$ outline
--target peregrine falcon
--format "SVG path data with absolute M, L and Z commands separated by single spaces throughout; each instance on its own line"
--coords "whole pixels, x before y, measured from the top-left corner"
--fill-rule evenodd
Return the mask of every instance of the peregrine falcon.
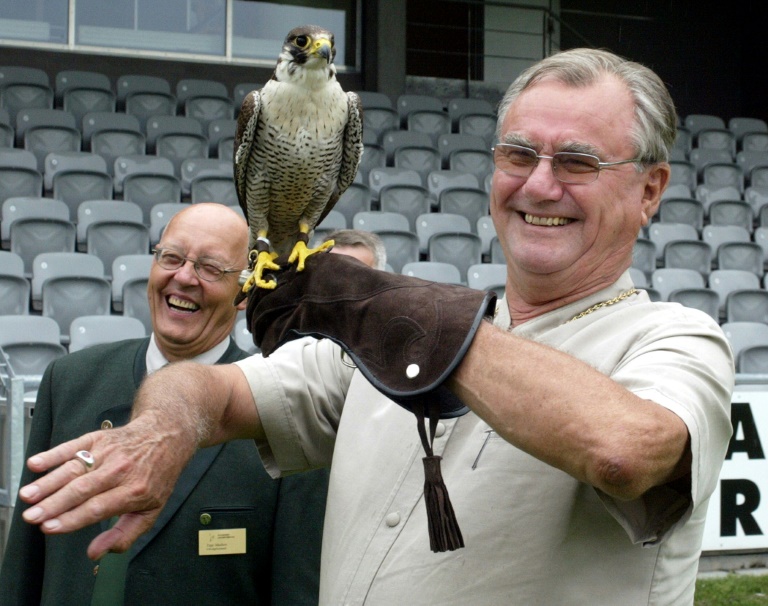
M 288 255 L 288 263 L 297 262 L 297 269 L 302 270 L 306 256 L 331 247 L 333 243 L 328 241 L 315 249 L 308 248 L 309 234 L 328 213 L 354 179 L 363 149 L 362 138 L 362 108 L 358 94 L 343 91 L 336 78 L 334 35 L 316 25 L 296 27 L 287 34 L 273 76 L 259 91 L 252 91 L 245 98 L 238 118 L 235 141 L 234 175 L 238 199 L 249 225 L 250 235 L 249 275 L 243 286 L 240 298 L 255 284 L 262 288 L 275 288 L 275 281 L 262 278 L 264 270 L 279 270 L 276 258 Z

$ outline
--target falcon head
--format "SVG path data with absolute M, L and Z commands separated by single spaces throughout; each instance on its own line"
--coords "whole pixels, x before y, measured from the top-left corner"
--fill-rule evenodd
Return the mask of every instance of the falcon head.
M 324 74 L 328 80 L 336 75 L 336 69 L 333 63 L 336 52 L 334 41 L 334 34 L 318 26 L 310 25 L 296 27 L 291 30 L 286 37 L 279 57 L 276 69 L 276 76 L 278 80 L 292 80 L 301 74 L 306 74 L 306 70 L 318 71 Z

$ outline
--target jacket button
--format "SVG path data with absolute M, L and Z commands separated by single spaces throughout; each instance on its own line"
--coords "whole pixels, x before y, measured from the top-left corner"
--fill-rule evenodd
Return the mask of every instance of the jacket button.
M 209 525 L 212 519 L 211 515 L 207 513 L 204 513 L 200 515 L 200 523 L 203 525 Z
M 446 432 L 446 427 L 444 423 L 440 422 L 439 421 L 436 427 L 435 436 L 439 438 L 443 436 Z
M 398 525 L 401 519 L 400 514 L 396 512 L 392 512 L 387 515 L 385 519 L 385 523 L 390 527 L 394 527 Z
M 113 423 L 109 420 L 104 420 L 101 424 L 101 429 L 103 430 L 110 429 L 113 427 Z

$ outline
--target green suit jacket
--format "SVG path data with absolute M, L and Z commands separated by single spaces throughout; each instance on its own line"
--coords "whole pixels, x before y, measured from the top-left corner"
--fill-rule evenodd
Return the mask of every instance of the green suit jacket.
M 240 440 L 198 451 L 183 473 L 154 527 L 131 548 L 126 580 L 125 605 L 163 604 L 167 605 L 318 604 L 320 548 L 327 484 L 325 469 L 274 481 L 265 473 L 253 441 Z M 135 391 L 146 373 L 145 359 L 149 338 L 91 347 L 56 360 L 46 370 L 38 393 L 27 450 L 27 457 L 98 428 L 107 420 L 115 426 L 127 424 Z M 18 500 L 0 574 L 0 605 L 26 605 L 87 606 L 91 600 L 95 579 L 95 564 L 86 557 L 86 549 L 91 540 L 108 527 L 106 522 L 66 535 L 46 535 L 20 518 L 27 505 Z M 246 528 L 246 554 L 198 556 L 198 536 L 201 531 Z M 247 356 L 233 342 L 218 363 L 229 363 Z M 25 468 L 20 485 L 25 485 L 37 477 Z

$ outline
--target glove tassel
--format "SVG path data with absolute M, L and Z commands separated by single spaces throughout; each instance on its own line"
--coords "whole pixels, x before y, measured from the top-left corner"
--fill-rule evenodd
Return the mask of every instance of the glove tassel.
M 441 471 L 441 463 L 442 457 L 434 455 L 432 445 L 440 416 L 440 405 L 436 394 L 432 392 L 424 396 L 412 406 L 416 417 L 418 429 L 422 444 L 427 456 L 423 458 L 425 477 L 424 494 L 427 511 L 428 529 L 431 551 L 436 552 L 452 551 L 464 547 L 463 537 L 459 527 Z M 429 438 L 425 426 L 425 408 L 429 408 Z
M 457 522 L 447 489 L 442 477 L 440 461 L 443 457 L 431 455 L 423 458 L 425 474 L 424 494 L 427 511 L 430 545 L 432 552 L 440 552 L 451 551 L 464 547 L 463 537 Z

